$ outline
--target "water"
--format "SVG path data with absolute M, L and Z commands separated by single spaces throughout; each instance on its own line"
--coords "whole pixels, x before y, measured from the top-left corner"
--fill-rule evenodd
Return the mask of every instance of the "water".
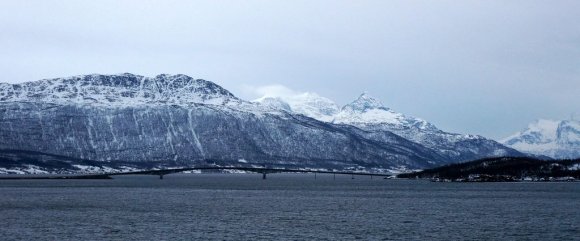
M 379 178 L 359 177 L 354 180 L 347 176 L 318 175 L 316 180 L 312 174 L 271 174 L 266 181 L 256 174 L 206 174 L 200 175 L 166 175 L 163 181 L 154 176 L 135 176 L 117 177 L 113 180 L 0 180 L 0 240 L 145 240 L 273 240 L 454 240 L 580 240 L 580 183 L 435 183 L 413 180 L 384 180 Z

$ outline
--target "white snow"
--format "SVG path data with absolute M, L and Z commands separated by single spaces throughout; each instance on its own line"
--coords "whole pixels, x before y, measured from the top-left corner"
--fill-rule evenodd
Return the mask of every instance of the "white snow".
M 38 166 L 32 165 L 24 165 L 23 167 L 11 168 L 13 169 L 0 168 L 0 174 L 47 174 L 50 173 L 46 171 L 42 168 Z
M 94 166 L 80 165 L 73 165 L 73 167 L 80 169 L 80 172 L 78 173 L 110 173 L 124 171 L 133 171 L 137 169 L 132 168 L 128 168 L 126 167 L 122 169 L 117 169 L 105 166 L 103 167 Z
M 327 122 L 331 121 L 333 117 L 339 110 L 338 105 L 331 100 L 320 96 L 315 93 L 307 92 L 301 94 L 289 96 L 267 96 L 254 100 L 254 102 L 270 108 L 283 110 L 300 114 L 316 119 Z
M 385 123 L 399 125 L 403 124 L 406 118 L 404 115 L 395 112 L 391 110 L 379 109 L 373 109 L 362 111 L 344 110 L 334 116 L 333 122 L 336 123 L 353 124 L 357 123 L 370 124 L 374 124 Z
M 357 125 L 380 124 L 403 125 L 412 125 L 418 128 L 425 129 L 434 127 L 430 123 L 418 118 L 406 116 L 402 114 L 385 107 L 381 101 L 372 97 L 366 92 L 360 95 L 356 100 L 340 109 L 337 104 L 328 98 L 322 97 L 315 93 L 306 92 L 298 95 L 277 97 L 267 96 L 254 100 L 255 103 L 259 103 L 263 106 L 273 109 L 285 110 L 300 114 L 325 122 Z

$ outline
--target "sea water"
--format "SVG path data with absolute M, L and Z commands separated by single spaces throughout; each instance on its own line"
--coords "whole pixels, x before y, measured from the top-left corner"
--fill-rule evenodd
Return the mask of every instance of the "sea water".
M 436 183 L 419 180 L 387 180 L 377 177 L 362 177 L 304 174 L 269 174 L 265 181 L 259 174 L 172 174 L 160 179 L 156 176 L 123 176 L 108 180 L 0 180 L 0 240 L 9 240 L 358 240 L 580 240 L 580 183 Z

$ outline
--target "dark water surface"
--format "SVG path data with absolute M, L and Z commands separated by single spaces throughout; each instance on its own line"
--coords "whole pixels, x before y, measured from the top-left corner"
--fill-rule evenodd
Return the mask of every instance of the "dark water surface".
M 272 174 L 264 181 L 258 174 L 182 174 L 165 176 L 163 181 L 154 176 L 135 176 L 117 177 L 113 180 L 0 180 L 0 240 L 223 240 L 486 240 L 580 240 L 580 183 L 435 183 L 411 180 L 384 180 L 379 178 L 359 177 L 353 180 L 348 176 L 318 175 L 316 180 L 312 174 Z

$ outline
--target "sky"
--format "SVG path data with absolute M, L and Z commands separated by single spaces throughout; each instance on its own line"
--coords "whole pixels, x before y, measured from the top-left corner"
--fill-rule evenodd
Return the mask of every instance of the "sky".
M 368 1 L 310 0 L 274 1 L 237 1 L 115 0 L 108 1 L 44 0 L 1 0 L 0 5 L 0 82 L 17 83 L 41 79 L 95 73 L 105 74 L 130 73 L 152 76 L 162 73 L 183 74 L 212 81 L 221 85 L 243 99 L 256 99 L 267 90 L 295 93 L 312 92 L 331 99 L 342 105 L 352 101 L 365 91 L 396 111 L 428 120 L 443 130 L 452 132 L 478 134 L 497 139 L 507 136 L 522 129 L 536 119 L 569 119 L 574 114 L 580 120 L 580 1 L 489 0 L 483 1 Z

